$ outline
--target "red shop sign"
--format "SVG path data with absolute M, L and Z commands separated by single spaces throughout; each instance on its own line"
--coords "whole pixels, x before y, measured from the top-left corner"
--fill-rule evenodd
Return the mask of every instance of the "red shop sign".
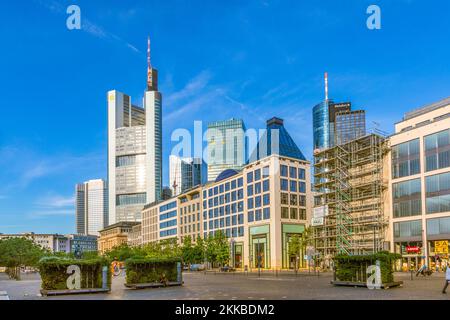
M 420 253 L 421 250 L 420 247 L 416 246 L 407 246 L 406 248 L 406 252 L 409 253 Z

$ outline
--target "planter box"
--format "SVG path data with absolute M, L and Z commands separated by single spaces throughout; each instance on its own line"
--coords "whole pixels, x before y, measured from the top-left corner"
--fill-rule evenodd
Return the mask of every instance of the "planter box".
M 177 286 L 181 286 L 185 283 L 183 282 L 168 282 L 166 286 L 162 283 L 151 283 L 131 284 L 125 284 L 126 287 L 132 289 L 140 289 L 155 288 L 166 287 Z
M 363 287 L 367 288 L 367 284 L 363 282 L 356 282 L 344 281 L 340 281 L 334 280 L 336 281 L 331 281 L 331 285 L 332 284 L 336 286 L 340 286 L 359 287 Z M 388 289 L 394 287 L 398 287 L 403 285 L 403 281 L 394 281 L 396 282 L 386 283 L 382 283 L 381 286 L 382 289 Z
M 43 290 L 45 289 L 40 290 L 41 294 L 44 296 L 48 296 L 69 295 L 87 294 L 102 293 L 109 293 L 111 289 L 103 289 L 91 288 L 93 289 L 89 289 L 69 290 Z

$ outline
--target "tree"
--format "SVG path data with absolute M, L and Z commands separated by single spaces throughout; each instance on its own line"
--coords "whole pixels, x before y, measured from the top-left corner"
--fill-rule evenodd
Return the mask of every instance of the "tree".
M 20 280 L 20 267 L 33 267 L 37 266 L 39 259 L 48 252 L 48 251 L 35 244 L 32 240 L 20 237 L 22 238 L 11 238 L 0 240 L 0 265 L 5 266 L 8 270 L 8 274 L 11 279 Z
M 183 244 L 181 248 L 182 256 L 183 263 L 190 265 L 189 266 L 194 262 L 193 252 L 192 240 L 191 236 L 185 236 L 183 240 Z
M 195 245 L 192 250 L 192 259 L 194 262 L 195 263 L 203 263 L 205 259 L 205 242 L 202 237 L 198 237 Z
M 218 266 L 223 266 L 229 263 L 230 257 L 230 247 L 227 239 L 225 235 L 222 231 L 218 230 L 215 234 L 214 240 L 215 244 L 216 256 L 216 262 L 220 265 Z
M 294 235 L 289 238 L 289 243 L 288 250 L 290 255 L 294 255 L 296 258 L 296 263 L 295 267 L 297 271 L 298 267 L 297 261 L 298 261 L 300 257 L 300 253 L 302 249 L 303 245 L 301 238 L 302 237 L 297 234 Z
M 216 260 L 216 253 L 214 237 L 211 235 L 209 235 L 205 240 L 205 255 L 206 261 L 212 264 L 214 264 Z

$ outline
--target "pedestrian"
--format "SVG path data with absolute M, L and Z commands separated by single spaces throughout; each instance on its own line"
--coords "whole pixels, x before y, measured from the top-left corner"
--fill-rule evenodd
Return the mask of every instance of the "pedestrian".
M 450 268 L 448 265 L 447 267 L 445 277 L 445 285 L 443 289 L 442 293 L 446 294 L 446 290 L 449 284 L 450 280 Z

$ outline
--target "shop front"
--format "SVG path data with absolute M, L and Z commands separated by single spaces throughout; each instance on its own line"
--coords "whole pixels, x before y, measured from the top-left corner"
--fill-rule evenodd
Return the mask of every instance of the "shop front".
M 293 237 L 301 237 L 301 236 L 305 229 L 305 225 L 291 224 L 282 224 L 282 268 L 285 269 L 306 268 L 306 262 L 304 259 L 305 252 L 301 247 L 297 254 L 293 253 L 289 248 L 290 244 L 292 241 Z
M 428 241 L 429 262 L 428 262 L 431 269 L 438 272 L 444 272 L 449 264 L 449 246 L 450 242 L 447 238 L 442 240 L 434 240 Z
M 270 229 L 269 225 L 250 227 L 249 238 L 249 252 L 250 268 L 270 269 Z
M 231 244 L 231 251 L 232 267 L 236 269 L 240 269 L 244 268 L 243 263 L 243 246 L 244 248 L 243 242 L 238 242 L 232 241 Z
M 402 255 L 402 259 L 396 264 L 396 271 L 402 271 L 406 272 L 412 270 L 418 270 L 424 261 L 423 250 L 422 245 L 422 241 L 415 241 L 411 242 L 394 242 L 394 252 Z

